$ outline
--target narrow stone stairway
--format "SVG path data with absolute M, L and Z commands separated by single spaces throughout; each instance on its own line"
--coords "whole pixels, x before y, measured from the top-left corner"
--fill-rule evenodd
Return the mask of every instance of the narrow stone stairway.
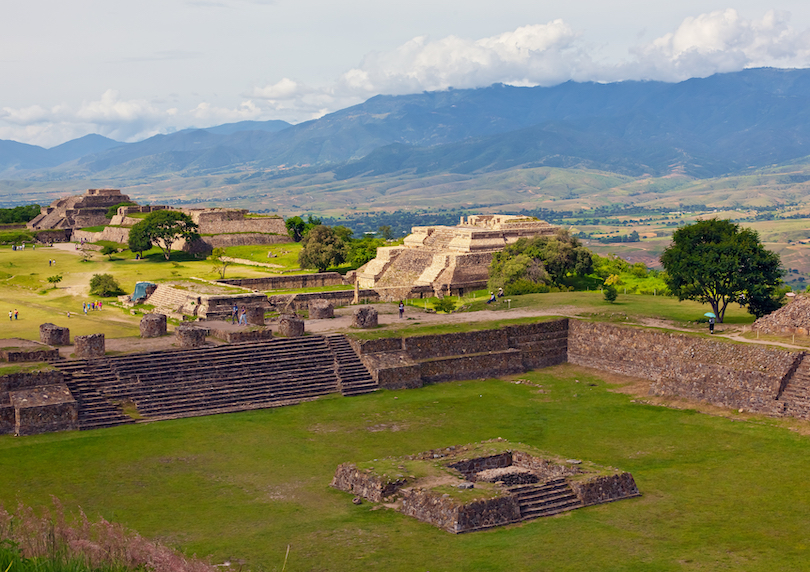
M 574 510 L 583 506 L 580 500 L 575 494 L 564 478 L 550 480 L 542 484 L 521 485 L 508 488 L 509 492 L 517 499 L 522 520 L 526 520 L 541 517 L 549 516 L 566 511 Z
M 784 403 L 784 414 L 802 419 L 810 419 L 810 359 L 805 355 L 798 367 L 788 381 L 787 386 L 777 400 Z
M 380 388 L 378 383 L 372 379 L 367 369 L 345 336 L 338 334 L 325 336 L 327 343 L 334 354 L 337 365 L 337 374 L 342 395 L 351 396 L 373 392 Z
M 125 415 L 106 398 L 98 389 L 100 381 L 116 379 L 106 360 L 101 360 L 96 364 L 87 360 L 74 360 L 70 361 L 60 358 L 49 362 L 55 367 L 63 372 L 66 384 L 78 405 L 78 421 L 80 430 L 85 430 L 116 426 L 135 422 L 132 418 Z

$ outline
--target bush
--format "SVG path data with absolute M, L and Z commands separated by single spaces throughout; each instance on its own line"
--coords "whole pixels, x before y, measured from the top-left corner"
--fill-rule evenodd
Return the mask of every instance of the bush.
M 441 312 L 450 313 L 456 308 L 456 303 L 450 296 L 439 299 L 433 303 L 433 307 L 437 312 Z
M 94 274 L 90 281 L 90 294 L 105 297 L 114 296 L 124 294 L 124 292 L 114 277 L 109 274 Z
M 612 285 L 606 285 L 603 289 L 603 295 L 606 301 L 613 303 L 617 299 L 618 293 L 617 289 Z
M 551 287 L 545 284 L 539 284 L 525 278 L 521 278 L 507 285 L 505 289 L 505 294 L 510 296 L 537 293 L 547 293 L 551 291 Z

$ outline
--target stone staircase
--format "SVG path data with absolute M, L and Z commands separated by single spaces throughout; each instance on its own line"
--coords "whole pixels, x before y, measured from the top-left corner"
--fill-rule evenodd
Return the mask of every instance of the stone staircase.
M 428 285 L 434 282 L 450 263 L 450 257 L 443 254 L 436 254 L 429 265 L 425 268 L 418 279 L 413 283 L 417 285 Z
M 424 246 L 439 250 L 448 250 L 450 242 L 456 237 L 456 233 L 452 230 L 437 228 L 424 240 Z
M 802 419 L 810 419 L 810 359 L 805 355 L 802 360 L 797 369 L 789 379 L 787 385 L 778 400 L 783 403 L 784 411 L 784 415 L 791 416 Z
M 583 505 L 564 478 L 550 480 L 543 484 L 521 485 L 508 488 L 509 492 L 517 499 L 520 511 L 521 520 L 525 520 L 553 515 L 563 512 L 581 508 Z
M 179 418 L 274 407 L 298 403 L 339 391 L 346 397 L 374 391 L 379 388 L 343 335 L 333 335 L 328 339 L 321 336 L 308 336 L 301 338 L 265 340 L 168 352 L 152 352 L 87 360 L 54 360 L 53 365 L 65 373 L 66 383 L 79 404 L 79 428 L 84 429 L 113 426 L 134 421 L 121 412 L 121 404 L 133 403 L 143 421 Z
M 182 314 L 182 308 L 190 299 L 196 297 L 182 290 L 166 285 L 162 284 L 157 286 L 154 292 L 145 302 L 153 306 L 157 312 L 175 315 Z
M 413 249 L 409 249 L 402 252 L 391 264 L 377 282 L 376 287 L 395 287 L 412 284 L 433 261 L 433 254 L 429 252 L 424 252 Z
M 378 383 L 372 379 L 367 369 L 344 335 L 330 335 L 325 338 L 335 356 L 339 385 L 341 392 L 344 396 L 352 396 L 372 392 L 379 389 Z
M 65 382 L 78 404 L 78 425 L 80 430 L 101 428 L 133 423 L 133 419 L 123 414 L 120 408 L 115 406 L 97 389 L 100 383 L 115 380 L 115 375 L 105 360 L 92 361 L 88 360 L 75 360 L 69 361 L 60 357 L 49 362 L 64 373 Z

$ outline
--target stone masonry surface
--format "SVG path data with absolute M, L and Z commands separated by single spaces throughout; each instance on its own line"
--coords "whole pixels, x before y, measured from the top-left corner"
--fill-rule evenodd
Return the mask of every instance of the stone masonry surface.
M 70 337 L 69 328 L 57 326 L 51 323 L 47 323 L 40 325 L 40 342 L 53 346 L 65 346 L 70 345 Z
M 78 358 L 86 358 L 103 357 L 105 354 L 105 338 L 104 334 L 99 333 L 83 336 L 74 336 L 74 352 Z
M 140 320 L 140 336 L 143 338 L 153 338 L 163 336 L 167 334 L 167 316 L 164 314 L 147 314 Z

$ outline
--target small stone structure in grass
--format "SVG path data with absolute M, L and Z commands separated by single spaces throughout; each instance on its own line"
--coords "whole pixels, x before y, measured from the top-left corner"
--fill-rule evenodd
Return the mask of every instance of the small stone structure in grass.
M 167 316 L 164 314 L 147 314 L 140 320 L 140 334 L 141 338 L 153 338 L 163 336 L 167 334 Z
M 74 352 L 77 358 L 88 358 L 103 357 L 105 354 L 105 335 L 100 333 L 83 336 L 74 336 Z
M 70 335 L 69 328 L 65 327 L 61 327 L 51 323 L 45 323 L 40 325 L 40 341 L 51 346 L 66 346 L 70 345 Z
M 289 337 L 299 337 L 304 335 L 304 320 L 292 314 L 286 314 L 279 317 L 278 322 L 278 332 L 280 336 Z
M 309 304 L 309 319 L 326 319 L 334 317 L 334 305 L 327 300 L 319 299 L 317 300 L 312 300 Z
M 522 445 L 518 451 L 506 440 L 496 439 L 481 443 L 428 451 L 414 456 L 380 459 L 360 464 L 346 463 L 339 466 L 331 483 L 334 487 L 371 501 L 394 503 L 399 511 L 452 533 L 469 532 L 559 513 L 596 504 L 640 496 L 632 474 L 578 460 L 558 458 Z
M 265 326 L 265 311 L 264 307 L 254 306 L 247 306 L 246 309 L 246 320 L 249 325 Z
M 205 344 L 205 340 L 208 330 L 186 325 L 182 325 L 175 329 L 175 335 L 180 347 L 183 348 L 191 348 L 203 346 Z
M 378 325 L 378 314 L 377 310 L 371 307 L 359 307 L 354 309 L 352 323 L 352 327 L 364 329 L 376 328 Z

